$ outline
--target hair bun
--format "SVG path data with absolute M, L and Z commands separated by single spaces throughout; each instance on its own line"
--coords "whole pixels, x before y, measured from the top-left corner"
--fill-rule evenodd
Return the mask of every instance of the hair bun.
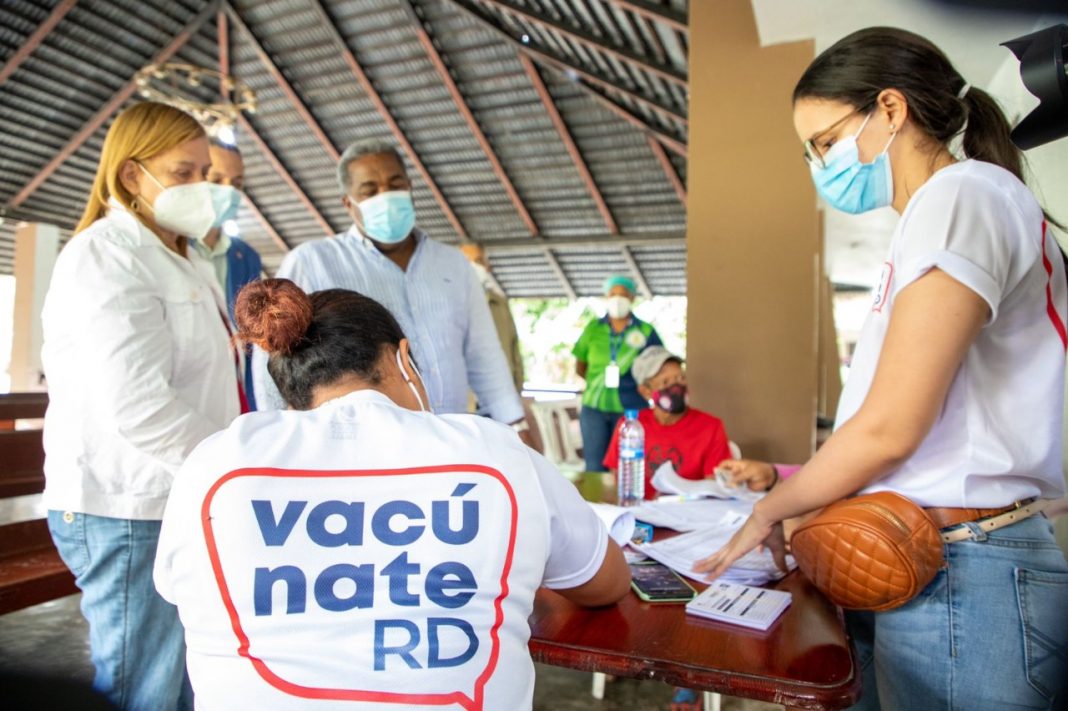
M 239 338 L 247 342 L 254 343 L 272 355 L 278 353 L 286 355 L 292 352 L 304 337 L 312 321 L 312 304 L 306 293 L 289 279 L 265 279 L 247 284 L 237 295 L 234 309 Z

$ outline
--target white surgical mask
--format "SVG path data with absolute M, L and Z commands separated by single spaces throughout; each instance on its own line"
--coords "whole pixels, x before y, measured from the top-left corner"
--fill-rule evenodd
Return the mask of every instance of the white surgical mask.
M 212 227 L 216 217 L 211 184 L 205 181 L 166 187 L 142 165 L 138 161 L 137 165 L 161 188 L 161 192 L 151 205 L 146 205 L 152 210 L 156 224 L 165 229 L 195 240 L 203 239 Z
M 607 299 L 607 313 L 610 318 L 619 319 L 627 317 L 631 311 L 631 301 L 625 296 L 612 296 Z
M 432 412 L 432 410 L 425 404 L 414 383 L 404 368 L 402 362 L 399 349 L 396 352 L 396 361 L 403 378 L 415 396 L 420 406 L 421 411 Z M 413 370 L 425 387 L 425 382 L 414 363 L 411 363 Z

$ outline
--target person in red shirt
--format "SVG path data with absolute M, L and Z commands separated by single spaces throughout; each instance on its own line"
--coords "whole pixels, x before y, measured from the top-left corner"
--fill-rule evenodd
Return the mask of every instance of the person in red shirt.
M 653 407 L 639 411 L 638 420 L 645 430 L 645 459 L 646 463 L 645 498 L 650 500 L 658 495 L 651 482 L 656 469 L 667 461 L 671 462 L 676 472 L 684 478 L 697 480 L 713 476 L 715 468 L 724 460 L 732 458 L 725 426 L 720 419 L 708 413 L 688 406 L 686 379 L 682 359 L 660 346 L 649 346 L 636 358 L 631 371 L 638 385 L 638 391 Z M 613 474 L 618 468 L 618 438 L 622 420 L 615 430 L 603 463 Z

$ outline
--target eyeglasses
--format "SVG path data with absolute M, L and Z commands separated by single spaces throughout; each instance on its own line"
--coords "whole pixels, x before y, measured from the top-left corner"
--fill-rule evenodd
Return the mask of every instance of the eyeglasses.
M 804 158 L 810 165 L 814 165 L 820 169 L 826 168 L 826 164 L 823 157 L 815 144 L 816 140 L 822 137 L 832 131 L 854 115 L 863 112 L 865 109 L 857 109 L 844 116 L 826 128 L 818 132 L 811 138 L 804 141 Z

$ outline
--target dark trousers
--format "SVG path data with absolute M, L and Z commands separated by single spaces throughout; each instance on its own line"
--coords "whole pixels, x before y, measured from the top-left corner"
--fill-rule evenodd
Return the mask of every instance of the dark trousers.
M 606 471 L 603 461 L 612 437 L 615 428 L 623 413 L 607 412 L 584 406 L 580 410 L 580 427 L 583 443 L 583 448 L 586 471 Z

